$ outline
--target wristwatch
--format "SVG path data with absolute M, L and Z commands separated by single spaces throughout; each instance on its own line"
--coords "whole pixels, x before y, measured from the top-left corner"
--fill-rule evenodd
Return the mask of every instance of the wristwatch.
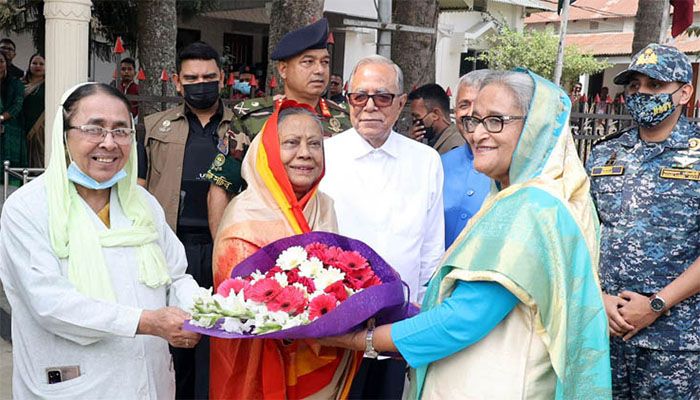
M 376 350 L 373 345 L 373 335 L 375 327 L 374 319 L 371 319 L 368 324 L 368 327 L 365 340 L 365 348 L 364 357 L 369 358 L 376 359 L 379 354 Z
M 650 307 L 654 312 L 658 313 L 662 313 L 666 307 L 666 301 L 662 298 L 655 294 L 650 297 Z

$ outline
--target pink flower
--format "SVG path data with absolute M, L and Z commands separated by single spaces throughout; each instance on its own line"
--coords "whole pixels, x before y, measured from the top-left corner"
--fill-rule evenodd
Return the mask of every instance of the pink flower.
M 245 298 L 248 299 L 263 303 L 269 302 L 271 300 L 281 292 L 282 288 L 280 284 L 274 279 L 269 278 L 265 278 L 259 280 L 244 290 Z
M 344 252 L 341 248 L 333 246 L 326 249 L 323 255 L 320 259 L 323 263 L 327 265 L 336 266 L 338 260 Z
M 382 284 L 382 282 L 380 278 L 375 274 L 373 274 L 372 277 L 365 282 L 362 287 L 363 289 L 366 288 Z
M 307 252 L 309 260 L 311 257 L 315 257 L 319 259 L 319 260 L 323 260 L 323 257 L 328 246 L 324 244 L 318 242 L 314 242 L 306 246 L 305 249 Z
M 346 300 L 348 296 L 346 288 L 342 281 L 336 281 L 336 282 L 326 287 L 323 292 L 331 294 L 339 301 L 342 302 Z
M 346 276 L 344 282 L 350 287 L 356 290 L 367 287 L 366 284 L 375 275 L 372 269 L 368 267 L 361 269 L 357 269 L 346 271 Z
M 337 299 L 333 295 L 329 294 L 324 294 L 316 297 L 310 302 L 309 307 L 309 319 L 312 321 L 322 316 L 336 308 L 337 303 Z
M 279 272 L 282 272 L 282 268 L 278 266 L 275 266 L 269 270 L 268 271 L 265 275 L 266 278 L 270 278 L 274 277 L 275 274 Z
M 305 286 L 309 294 L 314 293 L 316 289 L 315 283 L 314 282 L 312 278 L 299 276 L 296 282 L 297 282 Z
M 343 271 L 347 273 L 352 270 L 361 269 L 367 268 L 369 265 L 366 258 L 365 258 L 359 253 L 355 251 L 345 251 L 338 257 L 337 262 L 337 266 Z
M 234 294 L 238 294 L 239 291 L 249 286 L 249 283 L 243 279 L 239 278 L 229 278 L 224 281 L 218 286 L 217 290 L 217 294 L 227 298 L 230 294 L 231 290 L 233 290 Z
M 298 288 L 291 286 L 287 286 L 281 290 L 281 292 L 269 302 L 266 304 L 269 311 L 283 311 L 291 315 L 295 315 L 301 313 L 307 305 L 307 301 L 303 292 Z

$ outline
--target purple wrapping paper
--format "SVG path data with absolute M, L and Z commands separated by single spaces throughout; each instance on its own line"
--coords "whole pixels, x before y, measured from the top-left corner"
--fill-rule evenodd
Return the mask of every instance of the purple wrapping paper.
M 220 338 L 239 339 L 247 338 L 290 339 L 316 338 L 340 335 L 355 330 L 364 325 L 369 318 L 376 317 L 377 325 L 392 323 L 417 314 L 420 310 L 407 301 L 409 293 L 404 293 L 404 286 L 409 289 L 401 280 L 399 274 L 373 250 L 367 245 L 360 241 L 329 232 L 312 232 L 278 240 L 265 246 L 234 268 L 231 277 L 248 276 L 258 269 L 263 273 L 274 267 L 279 253 L 292 246 L 305 246 L 315 242 L 319 242 L 329 246 L 337 246 L 344 250 L 355 250 L 367 259 L 375 273 L 382 281 L 381 285 L 373 286 L 351 296 L 332 311 L 306 325 L 260 335 L 251 335 L 231 333 L 218 329 L 221 321 L 213 328 L 204 328 L 191 325 L 188 320 L 184 325 L 184 329 L 206 335 Z

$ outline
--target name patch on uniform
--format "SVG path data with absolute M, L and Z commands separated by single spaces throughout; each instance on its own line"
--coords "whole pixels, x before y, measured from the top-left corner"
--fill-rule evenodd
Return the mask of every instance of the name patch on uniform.
M 700 181 L 700 170 L 687 169 L 669 168 L 662 168 L 660 174 L 660 178 L 683 180 L 687 180 Z
M 593 167 L 591 171 L 591 177 L 610 176 L 618 176 L 624 174 L 624 166 L 616 165 L 604 165 L 606 166 Z

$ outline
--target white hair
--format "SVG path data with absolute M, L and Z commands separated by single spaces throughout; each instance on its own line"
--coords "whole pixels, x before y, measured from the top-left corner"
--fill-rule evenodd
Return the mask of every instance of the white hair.
M 353 82 L 356 73 L 359 68 L 364 65 L 370 65 L 374 64 L 387 65 L 391 66 L 394 69 L 396 77 L 396 83 L 398 90 L 399 94 L 403 94 L 403 86 L 404 82 L 403 75 L 401 68 L 391 60 L 383 56 L 379 55 L 372 55 L 360 59 L 353 69 L 349 81 L 349 87 L 352 91 L 354 89 Z
M 532 98 L 534 90 L 534 81 L 527 73 L 512 71 L 494 71 L 486 76 L 481 86 L 481 89 L 492 84 L 496 84 L 507 88 L 514 96 L 515 104 L 522 114 L 526 114 L 529 109 L 530 102 Z
M 488 69 L 483 69 L 479 70 L 475 70 L 467 73 L 461 77 L 458 83 L 457 88 L 458 92 L 463 86 L 474 88 L 478 90 L 481 88 L 484 81 L 489 75 L 495 72 L 495 71 Z

